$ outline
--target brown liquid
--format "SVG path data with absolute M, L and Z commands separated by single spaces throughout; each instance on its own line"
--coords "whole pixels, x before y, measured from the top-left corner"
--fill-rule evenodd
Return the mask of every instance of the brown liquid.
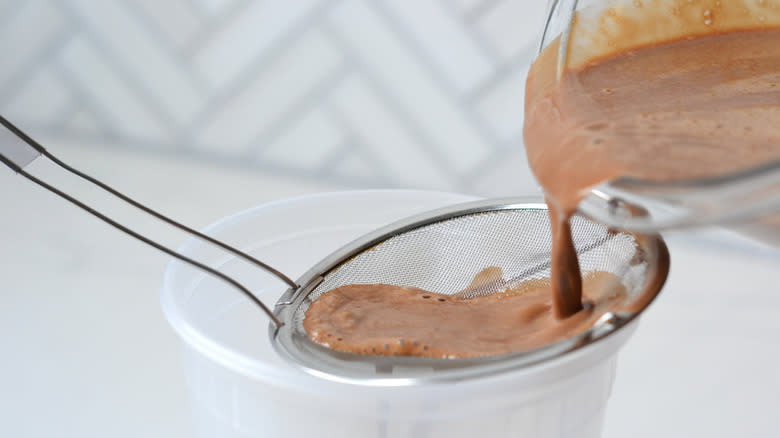
M 417 356 L 443 358 L 463 358 L 495 355 L 525 350 L 574 336 L 590 328 L 600 316 L 607 312 L 621 309 L 626 301 L 626 293 L 619 279 L 611 274 L 600 272 L 586 275 L 584 282 L 586 307 L 571 318 L 560 320 L 553 317 L 550 285 L 548 280 L 531 280 L 505 291 L 473 298 L 459 298 L 460 293 L 453 295 L 437 294 L 419 289 L 385 285 L 347 285 L 327 292 L 314 301 L 306 312 L 304 326 L 308 335 L 313 341 L 336 350 L 361 354 Z M 471 287 L 491 280 L 496 269 L 483 271 L 482 278 L 477 277 Z
M 558 43 L 551 44 L 532 65 L 527 84 L 526 117 L 524 134 L 530 166 L 546 193 L 551 214 L 553 241 L 553 294 L 559 297 L 556 315 L 564 318 L 576 313 L 578 271 L 567 223 L 579 203 L 595 185 L 620 177 L 631 177 L 648 181 L 675 181 L 726 176 L 780 159 L 780 28 L 767 28 L 780 22 L 780 7 L 777 1 L 691 1 L 655 0 L 608 9 L 597 16 L 578 15 L 572 34 L 567 67 L 557 81 Z
M 534 64 L 528 81 L 530 98 L 527 102 L 525 137 L 530 166 L 549 197 L 564 211 L 572 210 L 593 185 L 618 177 L 627 176 L 650 181 L 669 181 L 724 176 L 780 159 L 780 29 L 722 34 L 658 45 L 593 62 L 580 69 L 566 71 L 557 86 L 542 92 L 533 88 L 548 85 L 547 79 L 537 77 L 554 75 L 552 65 Z M 550 62 L 551 53 L 544 53 L 538 62 Z

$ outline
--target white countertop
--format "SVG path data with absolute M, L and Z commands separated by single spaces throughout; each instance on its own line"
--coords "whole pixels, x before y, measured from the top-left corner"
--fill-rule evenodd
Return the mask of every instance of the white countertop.
M 191 435 L 188 400 L 179 362 L 179 342 L 160 312 L 159 288 L 167 257 L 116 232 L 10 172 L 0 169 L 0 237 L 0 291 L 0 349 L 3 353 L 0 377 L 0 428 L 4 436 L 23 437 L 66 436 L 95 437 L 180 437 Z M 672 257 L 672 272 L 664 292 L 644 317 L 637 333 L 619 357 L 617 380 L 608 410 L 604 436 L 608 438 L 673 436 L 774 437 L 780 433 L 780 374 L 776 372 L 780 357 L 780 252 L 717 233 L 667 235 Z M 226 215 L 274 199 L 340 188 L 235 170 L 215 168 L 101 148 L 62 146 L 55 149 L 63 158 L 149 204 L 198 228 Z M 138 222 L 174 247 L 185 237 L 164 227 Z M 55 177 L 54 181 L 94 200 L 96 192 L 67 178 Z M 134 218 L 123 208 L 100 197 L 97 205 L 118 213 L 118 218 Z M 39 175 L 52 175 L 50 167 L 35 164 Z

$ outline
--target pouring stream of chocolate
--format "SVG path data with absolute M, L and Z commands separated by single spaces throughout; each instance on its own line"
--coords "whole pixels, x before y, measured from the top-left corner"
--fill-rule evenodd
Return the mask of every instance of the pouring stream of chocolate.
M 755 17 L 755 29 L 744 30 L 746 9 L 734 8 L 743 1 L 725 2 L 742 29 L 693 37 L 703 21 L 719 20 L 727 28 L 729 18 L 719 2 L 713 2 L 713 9 L 706 9 L 706 1 L 690 2 L 656 1 L 651 4 L 686 4 L 691 8 L 702 9 L 701 15 L 680 13 L 682 22 L 691 17 L 690 33 L 679 38 L 589 59 L 573 55 L 579 65 L 564 70 L 558 80 L 558 41 L 551 44 L 539 57 L 531 68 L 527 84 L 524 135 L 530 167 L 546 193 L 550 214 L 553 239 L 552 281 L 556 317 L 565 318 L 579 312 L 579 273 L 567 223 L 580 202 L 594 186 L 621 176 L 650 181 L 677 181 L 724 176 L 780 159 L 780 28 L 762 28 L 760 16 Z M 619 32 L 621 23 L 627 40 L 642 31 L 630 25 L 635 23 L 637 8 L 609 9 L 593 23 L 579 23 L 584 27 L 606 26 L 614 32 Z M 766 1 L 769 11 L 780 16 L 780 5 Z M 621 11 L 634 18 L 621 21 Z M 646 22 L 640 23 L 648 29 L 659 28 Z M 613 34 L 614 41 L 621 41 L 619 34 Z

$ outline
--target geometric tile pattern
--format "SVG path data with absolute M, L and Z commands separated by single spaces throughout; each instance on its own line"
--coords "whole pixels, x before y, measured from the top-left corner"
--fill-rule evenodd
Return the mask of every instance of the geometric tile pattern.
M 341 182 L 356 186 L 412 187 L 470 191 L 492 194 L 532 183 L 525 165 L 521 136 L 525 76 L 542 27 L 545 2 L 510 0 L 297 0 L 293 1 L 195 0 L 136 1 L 130 0 L 40 0 L 20 1 L 0 0 L 0 50 L 6 55 L 0 73 L 0 110 L 30 131 L 74 139 L 106 140 L 125 147 L 143 148 L 167 154 L 185 154 L 208 161 Z

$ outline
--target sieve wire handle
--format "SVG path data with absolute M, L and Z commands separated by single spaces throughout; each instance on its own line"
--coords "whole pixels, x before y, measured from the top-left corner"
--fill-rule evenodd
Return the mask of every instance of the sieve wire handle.
M 165 246 L 121 224 L 70 195 L 27 172 L 25 168 L 41 156 L 45 157 L 61 168 L 93 184 L 137 209 L 189 234 L 219 247 L 230 253 L 255 265 L 277 277 L 295 289 L 299 286 L 284 274 L 265 263 L 223 242 L 197 231 L 170 218 L 123 194 L 104 183 L 68 165 L 49 152 L 40 144 L 14 125 L 0 114 L 0 122 L 6 129 L 0 131 L 0 161 L 20 175 L 78 207 L 118 230 L 206 273 L 224 281 L 236 288 L 264 311 L 277 327 L 284 325 L 265 304 L 256 297 L 244 286 L 232 278 L 221 272 Z

